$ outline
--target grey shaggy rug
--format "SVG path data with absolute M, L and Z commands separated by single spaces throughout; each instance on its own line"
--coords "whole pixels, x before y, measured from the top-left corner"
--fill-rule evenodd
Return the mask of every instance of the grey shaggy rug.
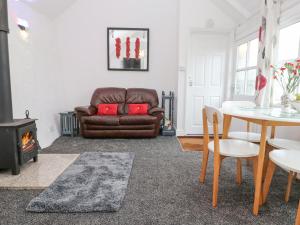
M 118 211 L 124 198 L 134 158 L 134 153 L 98 153 L 89 152 L 81 154 L 78 159 L 70 166 L 57 179 L 53 184 L 30 202 L 26 211 L 35 212 L 102 212 L 113 212 Z
M 68 154 L 73 153 L 78 154 L 86 152 L 134 152 L 135 156 L 126 194 L 123 204 L 119 211 L 114 213 L 103 213 L 99 212 L 89 213 L 74 213 L 70 214 L 60 213 L 29 213 L 25 209 L 29 202 L 43 190 L 0 190 L 0 225 L 7 225 L 115 225 L 265 225 L 293 225 L 295 221 L 295 215 L 300 195 L 300 181 L 294 182 L 290 201 L 286 204 L 284 200 L 284 194 L 287 182 L 287 173 L 276 170 L 267 203 L 263 205 L 258 216 L 253 216 L 252 212 L 254 188 L 253 183 L 252 168 L 243 164 L 243 182 L 241 186 L 237 186 L 235 182 L 235 172 L 236 164 L 235 160 L 227 159 L 223 161 L 220 179 L 219 201 L 217 209 L 212 207 L 213 158 L 211 157 L 208 167 L 206 184 L 199 184 L 198 178 L 203 155 L 199 152 L 183 152 L 180 145 L 175 137 L 160 137 L 153 139 L 90 139 L 62 137 L 58 139 L 48 148 L 43 150 L 42 153 Z

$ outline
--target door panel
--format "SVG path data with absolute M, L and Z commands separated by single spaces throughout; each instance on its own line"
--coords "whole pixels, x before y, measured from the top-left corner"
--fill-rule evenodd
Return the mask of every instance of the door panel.
M 197 115 L 201 115 L 202 114 L 201 109 L 203 108 L 204 104 L 204 98 L 201 96 L 195 96 L 193 100 L 193 114 Z M 192 125 L 195 127 L 202 126 L 202 118 L 198 117 L 193 117 Z
M 225 74 L 226 56 L 228 49 L 228 37 L 224 35 L 206 35 L 194 33 L 191 36 L 190 48 L 187 67 L 187 81 L 186 116 L 186 134 L 203 134 L 202 113 L 202 108 L 206 105 L 212 105 L 217 107 L 221 106 L 223 94 L 223 86 Z

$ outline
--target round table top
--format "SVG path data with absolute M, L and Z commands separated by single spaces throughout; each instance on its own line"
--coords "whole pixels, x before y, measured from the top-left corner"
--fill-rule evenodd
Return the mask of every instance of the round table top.
M 278 107 L 263 108 L 255 107 L 246 107 L 233 106 L 229 107 L 223 107 L 222 110 L 223 114 L 239 117 L 253 119 L 265 120 L 270 121 L 286 122 L 295 123 L 300 123 L 300 112 L 297 111 L 292 109 L 288 110 L 288 111 Z

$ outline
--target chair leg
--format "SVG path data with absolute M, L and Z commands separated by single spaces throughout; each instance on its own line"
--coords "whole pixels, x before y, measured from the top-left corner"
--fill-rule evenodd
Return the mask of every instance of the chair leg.
M 296 220 L 295 225 L 300 225 L 300 201 L 299 204 L 297 212 Z
M 213 187 L 213 207 L 217 207 L 218 195 L 218 184 L 219 180 L 220 168 L 221 161 L 220 157 L 216 157 L 215 155 L 214 162 L 214 170 Z
M 251 163 L 250 159 L 247 159 L 246 162 L 247 162 L 247 166 L 250 166 L 251 164 Z
M 276 167 L 276 166 L 270 159 L 268 166 L 265 180 L 263 186 L 263 203 L 265 203 L 266 202 L 267 196 L 269 192 L 271 183 Z
M 236 183 L 240 186 L 242 182 L 242 163 L 241 159 L 238 158 L 237 161 L 237 170 L 236 179 Z
M 289 172 L 288 179 L 287 189 L 285 195 L 285 202 L 288 203 L 290 196 L 291 191 L 292 183 L 294 177 L 294 173 L 293 172 Z
M 253 159 L 252 168 L 253 166 L 253 177 L 254 185 L 256 181 L 257 167 L 258 161 L 257 157 Z
M 199 179 L 200 183 L 204 183 L 205 182 L 206 174 L 207 167 L 209 155 L 209 153 L 208 149 L 205 149 L 203 153 L 203 157 L 202 164 L 201 174 Z

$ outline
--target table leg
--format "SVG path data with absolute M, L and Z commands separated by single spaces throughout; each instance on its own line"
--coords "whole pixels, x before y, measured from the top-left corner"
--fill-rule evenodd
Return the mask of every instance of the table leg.
M 299 204 L 297 212 L 296 220 L 295 225 L 300 225 L 300 201 Z
M 264 162 L 266 146 L 267 129 L 267 125 L 263 122 L 262 124 L 261 131 L 261 137 L 259 154 L 258 159 L 257 173 L 256 177 L 255 188 L 255 193 L 254 200 L 253 213 L 254 215 L 258 215 L 258 213 L 262 195 L 262 179 L 264 166 Z
M 271 133 L 271 139 L 274 139 L 275 137 L 276 131 L 276 127 L 274 126 L 272 126 Z
M 231 123 L 232 117 L 233 116 L 227 115 L 225 113 L 224 117 L 223 126 L 223 132 L 222 139 L 227 139 L 228 137 L 228 135 Z

